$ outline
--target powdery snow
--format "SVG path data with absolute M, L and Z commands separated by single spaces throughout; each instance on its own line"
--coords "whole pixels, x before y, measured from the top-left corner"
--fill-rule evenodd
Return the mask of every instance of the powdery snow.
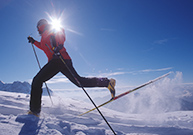
M 96 110 L 92 112 L 81 117 L 77 115 L 84 112 L 93 107 L 91 104 L 80 101 L 74 100 L 69 98 L 62 99 L 58 97 L 53 96 L 54 105 L 51 105 L 50 100 L 48 96 L 43 96 L 43 106 L 41 115 L 40 119 L 34 116 L 30 116 L 26 115 L 27 109 L 28 109 L 29 95 L 17 93 L 0 91 L 0 134 L 5 135 L 17 135 L 15 134 L 24 135 L 32 135 L 36 134 L 41 135 L 109 135 L 113 134 L 109 128 L 101 117 Z M 119 135 L 193 135 L 193 115 L 192 111 L 178 111 L 165 113 L 155 114 L 128 114 L 119 112 L 104 108 L 101 108 L 101 110 L 115 131 Z
M 118 135 L 193 135 L 193 113 L 191 110 L 193 103 L 193 86 L 183 87 L 180 86 L 182 75 L 181 73 L 176 73 L 172 79 L 166 78 L 145 88 L 130 94 L 118 100 L 100 108 L 101 111 L 117 134 Z M 91 103 L 75 99 L 57 96 L 55 95 L 51 97 L 55 105 L 52 105 L 48 96 L 43 96 L 42 101 L 42 112 L 40 118 L 32 115 L 25 115 L 28 110 L 30 94 L 14 92 L 0 91 L 0 135 L 76 135 L 113 135 L 112 132 L 96 110 L 82 116 L 77 116 L 80 114 L 94 107 Z M 103 101 L 103 98 L 99 99 Z

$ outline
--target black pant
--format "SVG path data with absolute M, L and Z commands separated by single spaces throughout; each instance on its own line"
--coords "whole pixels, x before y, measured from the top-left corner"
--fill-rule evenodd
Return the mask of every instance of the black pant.
M 71 60 L 64 60 L 66 64 L 66 66 L 59 58 L 55 58 L 55 59 L 50 60 L 37 74 L 33 79 L 32 84 L 30 102 L 30 110 L 34 112 L 39 113 L 41 110 L 41 106 L 42 88 L 43 82 L 46 82 L 58 73 L 60 72 L 66 76 L 69 80 L 77 86 L 80 87 L 107 87 L 109 82 L 110 81 L 106 78 L 95 78 L 97 77 L 90 78 L 82 77 L 78 75 L 73 66 Z M 81 86 L 79 84 L 77 81 L 77 80 L 80 82 Z

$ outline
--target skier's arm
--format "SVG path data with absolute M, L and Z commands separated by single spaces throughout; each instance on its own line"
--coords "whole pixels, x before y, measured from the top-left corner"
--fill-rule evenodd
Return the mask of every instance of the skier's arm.
M 41 43 L 35 40 L 31 37 L 30 36 L 26 39 L 28 39 L 28 42 L 33 44 L 40 49 L 43 49 L 41 47 Z
M 41 45 L 41 43 L 35 40 L 34 43 L 35 46 L 42 50 Z

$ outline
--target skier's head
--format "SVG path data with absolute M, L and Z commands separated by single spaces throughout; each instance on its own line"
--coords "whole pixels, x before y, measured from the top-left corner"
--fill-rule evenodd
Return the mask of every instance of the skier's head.
M 45 30 L 45 29 L 48 24 L 47 20 L 43 19 L 42 19 L 38 21 L 37 26 L 37 27 L 39 34 L 42 34 Z

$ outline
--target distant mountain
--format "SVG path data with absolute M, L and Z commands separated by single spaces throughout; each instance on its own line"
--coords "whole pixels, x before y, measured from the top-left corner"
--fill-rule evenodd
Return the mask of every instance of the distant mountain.
M 4 84 L 1 80 L 0 83 L 0 87 L 3 83 Z
M 13 83 L 5 83 L 1 81 L 0 82 L 0 91 L 5 91 L 12 92 L 21 93 L 30 94 L 31 89 L 31 85 L 27 82 L 14 81 Z M 47 91 L 44 87 L 43 89 L 43 95 L 48 95 L 47 92 Z M 51 94 L 53 93 L 49 88 L 49 90 Z

